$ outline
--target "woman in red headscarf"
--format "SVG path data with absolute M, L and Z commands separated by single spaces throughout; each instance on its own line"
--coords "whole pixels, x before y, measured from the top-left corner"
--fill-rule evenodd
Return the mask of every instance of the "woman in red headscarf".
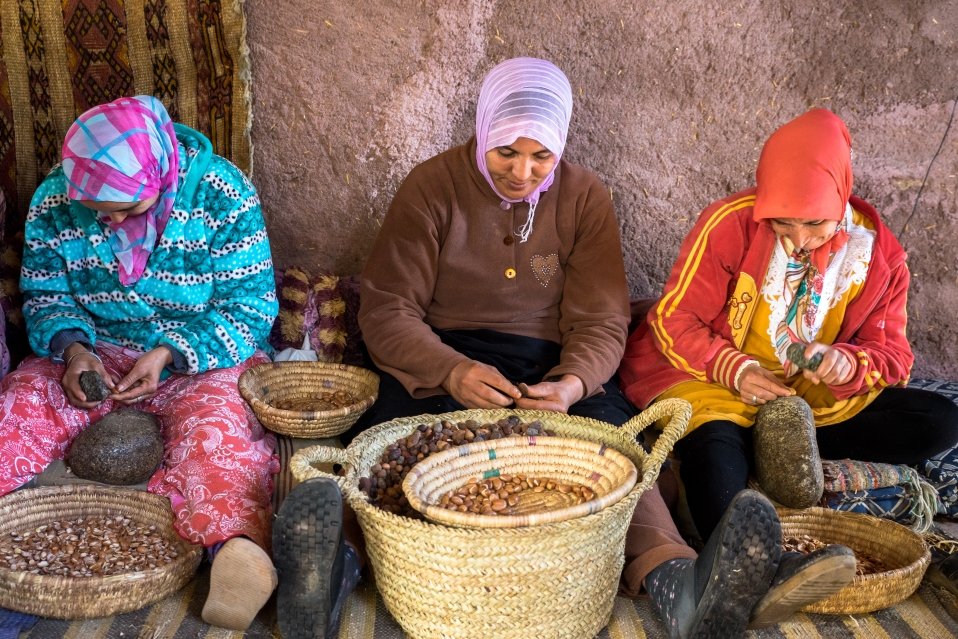
M 958 407 L 938 394 L 905 388 L 914 358 L 906 334 L 906 301 L 909 279 L 905 252 L 871 205 L 852 195 L 851 138 L 842 120 L 827 110 L 815 109 L 779 128 L 764 145 L 756 173 L 756 186 L 707 206 L 685 241 L 660 300 L 628 342 L 620 373 L 624 394 L 640 408 L 667 397 L 683 397 L 694 406 L 688 432 L 676 447 L 693 520 L 703 538 L 707 538 L 735 493 L 745 488 L 752 468 L 771 467 L 766 493 L 787 502 L 790 477 L 805 501 L 817 501 L 821 495 L 821 457 L 913 465 L 954 445 L 958 437 Z M 805 358 L 822 357 L 816 371 L 799 368 L 787 355 L 789 345 L 802 343 Z

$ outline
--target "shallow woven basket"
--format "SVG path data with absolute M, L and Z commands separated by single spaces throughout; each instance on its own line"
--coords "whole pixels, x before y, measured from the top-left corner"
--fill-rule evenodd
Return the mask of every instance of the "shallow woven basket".
M 506 438 L 463 445 L 430 456 L 413 467 L 404 479 L 403 490 L 411 506 L 431 520 L 455 526 L 479 528 L 511 528 L 559 522 L 595 513 L 619 501 L 630 491 L 637 481 L 637 468 L 627 457 L 603 444 L 569 438 L 528 436 Z M 502 475 L 514 475 L 518 473 L 537 478 L 550 478 L 562 483 L 584 486 L 595 492 L 595 499 L 576 505 L 574 494 L 555 491 L 536 493 L 525 491 L 519 494 L 519 502 L 515 507 L 516 515 L 490 516 L 449 510 L 437 504 L 445 493 L 459 489 L 472 478 L 482 480 Z
M 54 522 L 92 516 L 125 516 L 148 525 L 156 525 L 158 533 L 178 542 L 178 559 L 161 568 L 105 577 L 80 578 L 38 575 L 0 568 L 0 607 L 37 616 L 70 620 L 107 617 L 140 609 L 164 599 L 184 586 L 192 577 L 200 563 L 203 549 L 179 537 L 172 527 L 174 519 L 168 498 L 130 489 L 72 485 L 20 490 L 0 498 L 0 536 L 13 531 L 21 532 Z
M 594 637 L 609 621 L 623 565 L 625 536 L 637 501 L 653 484 L 669 450 L 684 432 L 692 409 L 685 400 L 671 399 L 657 403 L 619 429 L 595 420 L 539 411 L 474 410 L 399 419 L 380 424 L 360 434 L 345 451 L 318 446 L 301 450 L 291 459 L 290 470 L 299 481 L 314 477 L 331 477 L 339 483 L 345 499 L 358 515 L 381 597 L 391 614 L 411 637 L 419 639 L 513 639 L 520 637 L 551 639 L 578 639 Z M 359 478 L 366 476 L 389 444 L 412 434 L 419 424 L 474 419 L 488 423 L 513 415 L 527 422 L 538 420 L 558 435 L 604 444 L 626 455 L 640 470 L 641 478 L 621 501 L 595 514 L 560 522 L 520 528 L 457 528 L 395 515 L 371 505 L 358 487 Z M 673 416 L 649 455 L 635 441 L 636 435 L 647 425 L 669 415 Z M 314 469 L 312 463 L 342 463 L 346 477 L 334 477 Z
M 892 569 L 884 572 L 855 577 L 853 582 L 831 597 L 802 609 L 807 613 L 855 614 L 872 612 L 893 606 L 911 596 L 917 589 L 930 562 L 930 552 L 921 536 L 899 524 L 867 515 L 822 508 L 811 508 L 803 510 L 780 510 L 783 536 L 806 535 L 826 543 L 846 545 L 856 552 L 863 552 L 881 561 Z
M 378 397 L 379 376 L 370 370 L 348 365 L 317 362 L 275 362 L 252 367 L 241 375 L 238 386 L 242 397 L 250 404 L 261 423 L 271 431 L 297 438 L 327 438 L 337 436 L 350 428 Z M 360 401 L 340 409 L 325 411 L 300 411 L 275 408 L 269 403 L 289 399 L 301 399 L 315 396 L 316 392 L 340 390 L 350 393 Z

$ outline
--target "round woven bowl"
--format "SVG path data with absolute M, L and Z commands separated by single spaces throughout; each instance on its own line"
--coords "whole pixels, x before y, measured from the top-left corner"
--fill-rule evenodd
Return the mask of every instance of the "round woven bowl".
M 628 458 L 605 445 L 577 439 L 529 436 L 525 437 L 512 437 L 463 445 L 430 456 L 414 466 L 403 481 L 403 490 L 411 506 L 431 520 L 455 526 L 479 528 L 512 528 L 558 522 L 596 513 L 622 499 L 637 482 L 637 468 Z M 459 489 L 472 478 L 482 480 L 506 474 L 513 475 L 519 473 L 538 478 L 549 478 L 564 483 L 584 486 L 595 492 L 595 499 L 576 505 L 570 495 L 554 491 L 538 493 L 520 492 L 515 515 L 487 516 L 449 510 L 437 504 L 446 492 Z
M 178 543 L 178 559 L 161 568 L 105 577 L 76 578 L 72 577 L 43 576 L 0 568 L 0 607 L 37 616 L 69 620 L 107 617 L 137 610 L 166 598 L 180 589 L 192 578 L 202 558 L 202 547 L 194 545 L 178 536 L 173 527 L 174 518 L 167 498 L 136 490 L 82 485 L 38 488 L 20 490 L 0 498 L 0 534 L 5 535 L 12 531 L 20 532 L 54 522 L 92 516 L 124 516 L 148 525 L 156 525 L 158 533 Z
M 275 362 L 252 367 L 241 375 L 238 386 L 241 395 L 251 406 L 260 422 L 271 431 L 297 438 L 327 438 L 337 436 L 350 428 L 378 397 L 379 378 L 376 373 L 359 367 L 317 362 Z M 345 391 L 360 400 L 341 409 L 325 411 L 302 411 L 278 409 L 269 404 L 280 401 L 309 398 L 323 391 Z
M 299 451 L 290 462 L 290 470 L 299 481 L 314 477 L 335 478 L 360 522 L 379 591 L 389 611 L 412 639 L 512 639 L 526 637 L 557 639 L 580 639 L 595 636 L 609 621 L 624 561 L 625 536 L 638 498 L 653 485 L 667 453 L 684 432 L 692 409 L 685 400 L 671 399 L 658 403 L 620 428 L 590 419 L 539 411 L 475 410 L 398 419 L 378 425 L 360 434 L 345 451 L 326 447 L 313 447 Z M 411 434 L 421 424 L 433 424 L 440 420 L 493 422 L 513 415 L 527 422 L 537 420 L 560 436 L 603 444 L 627 456 L 640 471 L 641 477 L 623 499 L 595 514 L 559 522 L 520 528 L 459 528 L 395 515 L 370 504 L 358 486 L 359 479 L 367 475 L 388 445 Z M 636 443 L 635 436 L 647 425 L 667 415 L 672 418 L 649 455 Z M 333 477 L 314 468 L 312 463 L 343 463 L 346 477 Z
M 899 524 L 867 515 L 820 508 L 810 508 L 803 510 L 780 510 L 783 536 L 806 535 L 826 543 L 846 545 L 856 552 L 866 553 L 890 567 L 888 571 L 855 577 L 853 582 L 831 597 L 803 608 L 805 612 L 839 614 L 852 614 L 867 613 L 891 607 L 911 596 L 917 589 L 930 562 L 930 552 L 921 536 Z

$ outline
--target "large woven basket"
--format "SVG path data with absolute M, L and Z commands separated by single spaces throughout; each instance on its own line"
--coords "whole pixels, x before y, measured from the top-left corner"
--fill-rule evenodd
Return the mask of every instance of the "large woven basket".
M 806 535 L 826 543 L 846 545 L 855 551 L 866 553 L 890 567 L 888 571 L 855 577 L 853 582 L 831 597 L 802 609 L 806 612 L 840 614 L 854 614 L 867 613 L 893 606 L 911 596 L 917 589 L 930 562 L 930 553 L 922 537 L 904 526 L 868 515 L 842 512 L 823 508 L 811 508 L 803 510 L 780 509 L 783 536 Z
M 403 483 L 403 490 L 411 506 L 433 521 L 450 525 L 478 528 L 511 528 L 559 522 L 596 513 L 622 499 L 637 482 L 636 466 L 628 458 L 603 444 L 570 438 L 526 436 L 478 442 L 449 449 L 422 460 L 408 473 Z M 554 491 L 535 493 L 527 491 L 520 494 L 515 515 L 492 516 L 449 510 L 437 504 L 446 492 L 458 490 L 472 478 L 482 480 L 503 475 L 525 474 L 530 477 L 554 479 L 559 482 L 587 487 L 595 493 L 595 499 L 577 505 L 573 494 Z
M 162 568 L 105 577 L 80 578 L 37 575 L 0 568 L 0 607 L 38 616 L 68 620 L 106 617 L 133 611 L 160 601 L 182 588 L 192 577 L 200 563 L 203 549 L 179 537 L 172 526 L 174 519 L 168 498 L 130 489 L 74 485 L 20 490 L 0 498 L 0 534 L 20 532 L 53 522 L 91 516 L 124 516 L 157 527 L 158 532 L 179 543 L 178 558 Z
M 349 429 L 378 398 L 379 376 L 372 371 L 354 366 L 317 362 L 275 362 L 252 367 L 241 375 L 238 386 L 241 395 L 251 406 L 260 422 L 271 431 L 297 438 L 324 438 L 335 437 Z M 269 404 L 286 399 L 300 399 L 315 396 L 316 392 L 344 390 L 360 400 L 341 409 L 325 411 L 300 411 L 279 409 Z
M 313 468 L 312 463 L 343 463 L 346 477 L 334 477 L 360 521 L 379 591 L 388 610 L 411 637 L 422 639 L 512 639 L 519 638 L 578 639 L 594 637 L 609 621 L 624 561 L 625 537 L 637 500 L 651 487 L 669 450 L 685 431 L 692 408 L 685 400 L 671 399 L 657 403 L 619 429 L 594 420 L 538 411 L 476 410 L 399 419 L 375 426 L 359 435 L 345 451 L 320 446 L 301 450 L 290 462 L 291 471 L 300 481 L 313 477 L 332 477 Z M 522 528 L 455 528 L 391 514 L 370 504 L 357 486 L 389 444 L 412 433 L 420 423 L 431 424 L 443 419 L 493 421 L 512 415 L 526 421 L 538 420 L 558 435 L 604 444 L 624 454 L 640 469 L 641 479 L 621 501 L 595 514 L 561 522 Z M 647 425 L 669 415 L 673 416 L 649 455 L 635 442 L 636 435 Z

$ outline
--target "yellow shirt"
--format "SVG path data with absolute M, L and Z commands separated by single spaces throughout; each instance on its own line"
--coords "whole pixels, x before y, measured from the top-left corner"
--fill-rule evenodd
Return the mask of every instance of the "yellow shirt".
M 825 384 L 814 384 L 800 372 L 785 380 L 783 367 L 776 354 L 769 331 L 772 310 L 764 295 L 758 295 L 755 308 L 741 347 L 742 352 L 753 358 L 764 368 L 772 372 L 798 395 L 808 402 L 814 414 L 816 426 L 820 427 L 844 421 L 854 416 L 874 400 L 882 389 L 876 389 L 865 395 L 855 396 L 845 400 L 837 400 Z M 739 393 L 719 384 L 688 380 L 667 390 L 658 399 L 677 397 L 690 401 L 693 410 L 687 433 L 709 421 L 726 420 L 744 427 L 751 426 L 760 407 L 742 402 Z M 846 308 L 859 294 L 864 285 L 864 281 L 853 284 L 828 311 L 814 340 L 826 344 L 832 344 L 840 331 Z M 858 211 L 853 211 L 853 223 L 874 231 L 874 225 Z

